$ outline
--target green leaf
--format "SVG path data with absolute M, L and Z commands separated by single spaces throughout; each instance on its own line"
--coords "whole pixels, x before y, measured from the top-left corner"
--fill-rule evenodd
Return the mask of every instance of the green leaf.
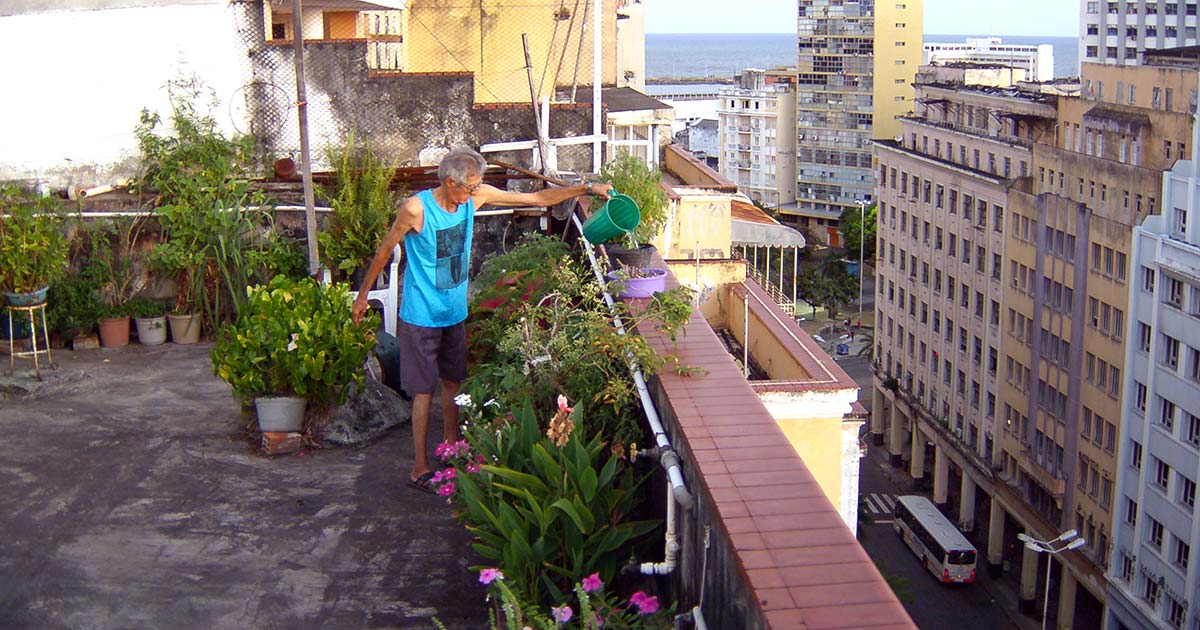
M 590 528 L 585 525 L 585 520 L 572 502 L 564 498 L 554 502 L 551 507 L 559 510 L 568 516 L 574 523 L 580 532 L 587 533 Z

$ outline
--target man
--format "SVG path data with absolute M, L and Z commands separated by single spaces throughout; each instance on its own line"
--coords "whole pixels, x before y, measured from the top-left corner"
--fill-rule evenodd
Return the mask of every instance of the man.
M 439 187 L 421 192 L 403 201 L 395 220 L 376 253 L 352 307 L 353 320 L 358 323 L 368 308 L 366 295 L 392 254 L 393 247 L 403 240 L 406 265 L 397 331 L 401 352 L 401 383 L 412 397 L 412 427 L 414 443 L 414 463 L 407 483 L 420 490 L 433 493 L 432 473 L 425 448 L 432 397 L 440 381 L 444 440 L 450 444 L 458 440 L 458 410 L 454 400 L 461 382 L 466 376 L 466 350 L 467 284 L 475 209 L 485 205 L 545 207 L 588 193 L 607 198 L 612 186 L 592 183 L 529 193 L 508 192 L 483 183 L 482 178 L 487 163 L 481 155 L 469 149 L 456 149 L 444 157 L 438 168 Z

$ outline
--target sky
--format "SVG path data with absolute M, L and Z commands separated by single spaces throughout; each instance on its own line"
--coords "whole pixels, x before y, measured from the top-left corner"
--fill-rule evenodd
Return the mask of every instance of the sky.
M 1076 37 L 1078 32 L 1080 3 L 1075 0 L 924 0 L 924 32 L 928 34 L 949 34 Z M 797 0 L 745 0 L 735 3 L 724 0 L 643 0 L 646 6 L 646 29 L 648 33 L 764 33 L 795 32 Z

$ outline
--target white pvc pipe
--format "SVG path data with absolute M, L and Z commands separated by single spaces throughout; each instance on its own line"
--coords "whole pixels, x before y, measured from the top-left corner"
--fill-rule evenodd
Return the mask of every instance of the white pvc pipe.
M 673 489 L 669 484 L 668 491 L 666 520 L 667 524 L 665 539 L 664 561 L 659 563 L 641 563 L 640 572 L 644 575 L 668 575 L 675 569 L 679 545 L 677 541 L 676 517 L 675 510 L 676 502 L 674 496 Z

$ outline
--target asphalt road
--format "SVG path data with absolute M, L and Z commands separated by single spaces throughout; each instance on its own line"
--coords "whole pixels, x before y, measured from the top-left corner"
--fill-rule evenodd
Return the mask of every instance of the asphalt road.
M 921 566 L 918 559 L 893 530 L 890 511 L 896 495 L 911 493 L 900 487 L 885 475 L 878 458 L 868 455 L 861 460 L 860 493 L 866 497 L 862 511 L 876 520 L 874 524 L 864 525 L 860 519 L 859 539 L 866 551 L 891 581 L 898 578 L 905 583 L 897 592 L 914 622 L 923 630 L 1021 630 L 1029 626 L 1028 619 L 1019 624 L 1012 616 L 1020 615 L 1015 610 L 1006 611 L 993 596 L 992 589 L 1003 588 L 988 577 L 985 562 L 980 563 L 976 583 L 967 585 L 943 584 Z

